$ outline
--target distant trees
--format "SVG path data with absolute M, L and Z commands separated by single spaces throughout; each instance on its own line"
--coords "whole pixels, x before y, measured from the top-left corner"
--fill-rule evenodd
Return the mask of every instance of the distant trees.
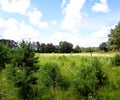
M 52 43 L 48 43 L 45 48 L 46 53 L 50 53 L 55 52 L 55 47 Z
M 82 51 L 80 47 L 78 46 L 80 45 L 76 45 L 74 49 L 74 53 L 81 53 Z
M 54 45 L 51 43 L 46 43 L 48 44 L 42 43 L 41 44 L 38 42 L 33 42 L 32 45 L 35 51 L 39 53 L 71 53 L 73 50 L 73 44 L 65 41 L 62 41 L 58 44 L 60 45 Z
M 76 53 L 87 52 L 91 52 L 92 49 L 92 52 L 97 52 L 98 50 L 102 50 L 106 51 L 110 49 L 111 48 L 108 48 L 110 44 L 108 42 L 104 42 L 99 45 L 99 47 L 81 47 L 78 45 L 77 45 L 74 47 L 73 48 L 73 44 L 69 42 L 65 41 L 60 41 L 58 45 L 55 45 L 51 43 L 44 44 L 46 43 L 41 43 L 38 41 L 36 42 L 31 42 L 31 45 L 35 52 L 40 53 Z M 0 42 L 1 43 L 5 45 L 7 45 L 13 50 L 15 50 L 18 46 L 19 48 L 19 43 L 18 43 L 13 40 L 9 40 L 1 39 Z
M 43 43 L 39 46 L 41 47 L 40 51 L 41 53 L 45 53 L 46 49 L 45 51 L 46 47 L 46 45 L 47 44 Z
M 17 42 L 16 42 L 13 40 L 1 39 L 0 38 L 0 43 L 5 44 L 3 45 L 7 45 L 13 49 L 14 49 L 18 46 Z
M 73 50 L 73 44 L 65 41 L 61 41 L 59 44 L 59 48 L 61 53 L 71 53 Z
M 100 51 L 101 50 L 104 50 L 106 53 L 108 50 L 108 43 L 106 42 L 102 42 L 99 46 Z
M 108 40 L 107 42 L 103 42 L 98 46 L 100 47 L 90 47 L 92 48 L 86 47 L 79 47 L 79 45 L 76 45 L 74 49 L 73 46 L 73 44 L 69 42 L 65 41 L 61 41 L 60 40 L 59 45 L 54 45 L 51 43 L 46 43 L 48 44 L 42 43 L 38 42 L 40 41 L 34 42 L 33 41 L 32 46 L 35 52 L 42 53 L 71 53 L 71 52 L 75 53 L 86 52 L 90 52 L 91 49 L 94 53 L 95 52 L 99 50 L 104 50 L 106 52 L 110 50 L 117 51 L 115 50 L 120 51 L 120 21 L 115 27 L 114 29 L 111 29 L 111 33 L 108 36 Z M 13 49 L 15 49 L 18 45 L 18 43 L 13 40 L 0 39 L 0 43 L 5 44 L 6 46 L 6 44 Z
M 92 52 L 90 51 L 95 52 L 99 50 L 98 47 L 81 47 L 78 45 L 77 44 L 74 48 L 73 45 L 73 44 L 69 42 L 65 41 L 61 41 L 60 40 L 59 45 L 55 45 L 51 43 L 46 43 L 48 44 L 43 43 L 39 43 L 37 40 L 37 42 L 33 42 L 32 45 L 35 52 L 40 53 L 75 53 L 88 52 Z
M 111 29 L 111 33 L 108 35 L 109 41 L 108 39 L 109 47 L 110 49 L 115 50 L 120 50 L 120 21 L 115 27 L 115 29 Z

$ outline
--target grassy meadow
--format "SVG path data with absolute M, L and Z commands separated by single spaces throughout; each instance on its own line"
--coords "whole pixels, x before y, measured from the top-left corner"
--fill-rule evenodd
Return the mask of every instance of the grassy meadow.
M 120 66 L 114 64 L 114 54 L 103 54 L 93 53 L 91 58 L 91 53 L 71 54 L 57 54 L 51 53 L 53 54 L 35 54 L 37 55 L 35 56 L 39 58 L 39 62 L 38 65 L 40 68 L 38 72 L 34 74 L 38 79 L 38 85 L 34 87 L 36 92 L 35 91 L 36 98 L 35 96 L 35 100 L 120 100 Z M 4 69 L 0 74 L 0 100 L 19 100 L 17 91 L 19 90 L 13 86 L 12 81 L 7 78 L 9 74 L 10 69 L 9 69 L 9 65 L 7 65 L 8 68 Z

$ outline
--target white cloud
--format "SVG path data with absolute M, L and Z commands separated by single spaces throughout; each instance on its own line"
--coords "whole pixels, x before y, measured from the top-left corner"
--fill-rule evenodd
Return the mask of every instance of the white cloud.
M 48 23 L 46 22 L 41 21 L 41 17 L 43 16 L 41 12 L 42 11 L 37 10 L 37 8 L 33 7 L 33 10 L 30 10 L 30 7 L 32 7 L 30 3 L 30 0 L 0 0 L 0 8 L 5 11 L 7 12 L 14 13 L 19 13 L 19 14 L 28 16 L 29 20 L 32 25 L 35 25 L 39 27 L 40 28 L 44 28 L 48 27 Z
M 99 44 L 103 43 L 101 42 L 106 42 L 108 39 L 108 34 L 110 34 L 110 30 L 115 27 L 115 24 L 111 26 L 103 26 L 97 31 L 92 33 L 91 36 L 90 36 L 85 39 L 85 43 L 87 43 L 83 45 L 98 46 L 99 46 Z M 88 41 L 90 42 L 87 42 Z
M 41 12 L 35 8 L 33 11 L 29 11 L 28 14 L 29 20 L 32 25 L 35 25 L 41 28 L 47 28 L 48 27 L 48 23 L 46 22 L 41 21 L 41 17 L 43 16 Z
M 109 6 L 108 8 L 107 0 L 100 0 L 100 3 L 95 3 L 95 4 L 92 8 L 93 11 L 97 12 L 101 12 L 106 13 L 110 11 Z
M 62 29 L 69 29 L 75 31 L 76 31 L 79 26 L 81 25 L 82 21 L 82 16 L 80 12 L 81 8 L 82 10 L 83 4 L 84 4 L 86 0 L 70 0 L 70 3 L 65 6 L 67 7 L 63 7 L 63 13 L 65 16 L 61 24 Z M 63 6 L 65 3 L 65 1 L 63 1 Z
M 66 41 L 72 43 L 74 46 L 78 44 L 80 40 L 79 39 L 79 35 L 77 34 L 65 32 L 56 32 L 50 36 L 49 41 L 50 42 L 51 42 L 55 44 L 59 44 L 60 41 Z
M 108 39 L 108 35 L 110 32 L 111 27 L 109 26 L 102 26 L 99 30 L 91 34 L 91 38 L 90 42 L 93 42 L 94 45 L 99 46 L 99 44 L 103 43 L 101 42 L 106 42 Z
M 31 39 L 33 41 L 38 41 L 36 40 L 40 39 L 40 35 L 38 31 L 33 29 L 32 27 L 28 25 L 23 22 L 21 22 L 21 23 L 16 20 L 12 18 L 8 19 L 9 20 L 5 20 L 1 18 L 0 19 L 0 34 L 2 38 L 7 39 L 11 39 L 17 41 L 24 39 L 27 40 Z
M 42 13 L 39 11 L 35 9 L 35 10 L 28 13 L 30 23 L 34 25 L 38 24 L 38 23 L 40 20 L 42 16 Z
M 25 15 L 26 14 L 28 9 L 29 9 L 30 5 L 30 0 L 0 0 L 0 3 L 1 9 L 7 12 L 14 13 L 19 13 L 23 15 Z
M 78 34 L 72 34 L 67 36 L 69 37 L 68 40 L 68 41 L 74 45 L 75 46 L 79 44 L 79 41 L 81 41 Z
M 30 0 L 0 0 L 0 3 L 1 9 L 7 12 L 14 13 L 19 13 L 19 14 L 28 16 L 29 20 L 31 24 L 37 26 L 41 28 L 45 28 L 48 27 L 48 23 L 46 22 L 41 21 L 41 17 L 43 16 L 41 12 L 42 11 L 37 10 L 37 8 L 33 7 L 33 9 L 31 12 L 30 7 L 32 7 L 30 3 Z
M 106 26 L 102 26 L 98 31 L 93 33 L 92 36 L 94 38 L 106 38 L 108 35 L 110 31 L 110 27 Z
M 57 44 L 61 41 L 65 41 L 68 37 L 68 34 L 64 32 L 55 32 L 55 33 L 51 35 L 48 41 L 53 42 L 51 43 Z
M 59 22 L 56 20 L 52 20 L 51 22 L 51 26 L 52 24 L 53 26 L 57 24 Z
M 67 1 L 68 0 L 63 0 L 61 5 L 62 9 L 65 5 Z
M 110 30 L 115 28 L 115 25 L 117 24 L 114 24 L 110 26 L 105 26 L 105 25 L 101 27 L 95 32 L 94 31 L 91 35 L 85 36 L 80 36 L 79 39 L 80 41 L 79 42 L 80 46 L 83 46 L 86 47 L 84 46 L 88 47 L 95 46 L 95 47 L 99 46 L 102 42 L 104 42 L 108 41 L 108 34 L 110 34 Z
M 104 42 L 102 41 L 107 41 L 105 39 L 103 40 L 104 39 L 99 39 L 91 37 L 84 37 L 84 39 L 82 39 L 81 46 L 86 47 L 98 47 L 100 43 Z

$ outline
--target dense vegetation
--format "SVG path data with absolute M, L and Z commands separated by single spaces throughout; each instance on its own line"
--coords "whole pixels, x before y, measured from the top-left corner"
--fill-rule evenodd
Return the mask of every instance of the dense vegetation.
M 18 90 L 18 97 L 20 100 L 24 99 L 23 100 L 27 99 L 28 100 L 33 100 L 34 95 L 35 96 L 34 92 L 34 88 L 37 83 L 37 77 L 33 75 L 39 68 L 38 66 L 37 68 L 37 61 L 38 61 L 36 57 L 35 59 L 35 54 L 33 49 L 30 43 L 29 43 L 22 41 L 16 49 L 14 50 L 9 47 L 11 45 L 8 45 L 0 44 L 0 57 L 1 55 L 0 63 L 1 75 L 5 70 L 8 71 L 4 74 L 7 74 L 7 76 L 6 78 L 10 80 L 8 81 L 11 81 L 14 87 L 18 89 L 17 92 Z M 1 92 L 1 91 L 5 89 L 1 87 L 2 89 L 1 88 L 0 95 L 1 99 L 3 99 L 5 94 L 7 93 Z M 1 76 L 1 81 L 0 83 L 2 83 L 2 80 L 5 78 Z M 7 92 L 6 90 L 5 92 Z M 6 100 L 8 100 L 7 98 Z
M 89 52 L 90 49 L 94 50 L 92 51 L 97 51 L 98 49 L 98 47 L 91 47 L 93 48 L 88 47 L 84 48 L 86 47 L 79 47 L 79 45 L 78 45 L 74 47 L 73 48 L 73 44 L 66 41 L 60 41 L 59 45 L 54 45 L 51 43 L 46 43 L 48 44 L 43 43 L 39 43 L 38 41 L 36 42 L 32 42 L 31 45 L 33 48 L 35 52 L 40 53 L 69 53 L 73 52 L 74 53 Z M 0 42 L 1 43 L 6 45 L 7 43 L 12 49 L 16 49 L 14 48 L 18 47 L 19 43 L 16 42 L 12 40 L 1 39 Z
M 108 51 L 112 51 L 110 50 L 115 51 L 120 51 L 120 21 L 115 27 L 114 29 L 111 29 L 111 31 L 109 35 L 108 36 L 108 41 L 106 42 L 102 42 L 99 47 L 100 47 L 101 50 Z
M 35 54 L 32 44 L 24 41 L 22 41 L 16 49 L 12 49 L 7 45 L 0 44 L 0 57 L 1 55 L 0 62 L 0 100 L 54 100 L 92 100 L 90 99 L 99 100 L 119 100 L 120 98 L 120 76 L 119 78 L 120 70 L 120 55 L 118 54 L 114 56 L 115 55 L 103 56 L 94 56 L 94 53 L 92 57 L 91 58 L 90 54 L 85 56 L 86 55 L 62 54 L 61 55 L 55 54 L 50 54 L 52 55 L 46 54 Z
M 23 41 L 19 43 L 12 40 L 6 40 L 4 39 L 0 40 L 0 100 L 119 100 L 120 98 L 120 54 L 99 54 L 91 53 L 94 51 L 103 50 L 107 52 L 111 50 L 116 51 L 120 51 L 120 22 L 115 28 L 111 30 L 111 34 L 107 37 L 109 38 L 107 42 L 104 42 L 100 44 L 99 48 L 90 47 L 86 48 L 82 48 L 78 45 L 73 48 L 73 44 L 65 41 L 61 41 L 58 46 L 51 43 L 46 44 L 37 42 L 32 42 L 34 43 L 28 42 Z M 80 52 L 90 52 L 85 55 Z M 52 53 L 50 54 L 41 54 L 43 53 Z M 80 54 L 73 54 L 78 53 Z

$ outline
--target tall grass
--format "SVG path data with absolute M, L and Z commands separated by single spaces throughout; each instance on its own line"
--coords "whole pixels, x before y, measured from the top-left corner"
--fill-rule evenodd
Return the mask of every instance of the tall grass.
M 36 87 L 34 87 L 36 91 L 36 100 L 84 100 L 84 99 L 88 100 L 90 99 L 95 100 L 99 99 L 100 100 L 119 100 L 120 98 L 120 67 L 111 62 L 113 61 L 114 57 L 110 55 L 103 55 L 93 54 L 93 57 L 91 58 L 90 54 L 79 54 L 81 55 L 75 54 L 77 55 L 71 54 L 44 54 L 37 54 L 36 56 L 40 57 L 39 58 L 39 63 L 40 67 L 39 71 L 35 74 L 38 79 L 38 83 Z M 11 82 L 7 78 L 7 74 L 9 70 L 7 68 L 0 72 L 0 100 L 19 100 L 17 92 L 17 90 Z

